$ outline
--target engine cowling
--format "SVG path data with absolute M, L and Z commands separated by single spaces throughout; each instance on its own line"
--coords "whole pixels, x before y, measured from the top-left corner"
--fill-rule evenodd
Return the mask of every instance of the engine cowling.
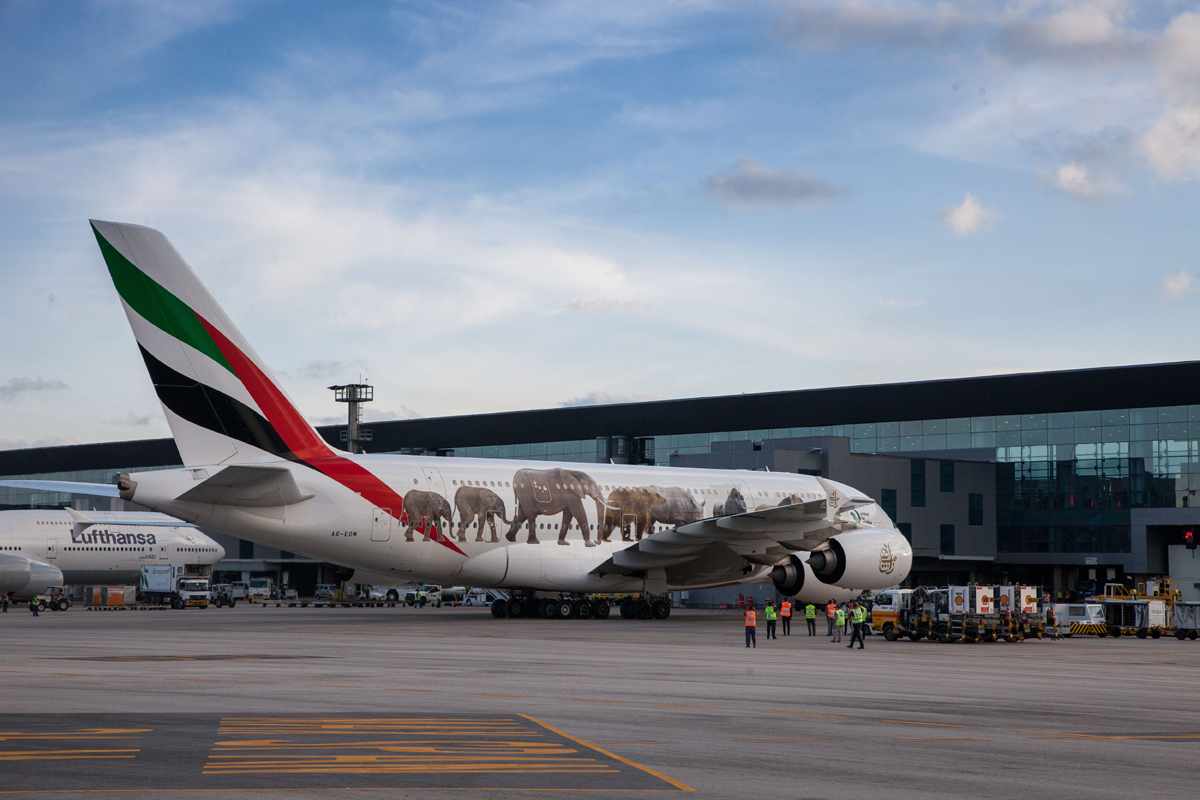
M 771 578 L 777 590 L 782 596 L 790 597 L 799 593 L 804 586 L 811 570 L 802 560 L 795 555 L 789 555 L 788 558 L 773 567 L 771 573 Z
M 863 528 L 846 532 L 830 538 L 824 545 L 810 553 L 807 563 L 815 576 L 826 583 L 853 589 L 880 589 L 896 585 L 908 576 L 912 562 L 912 547 L 906 538 L 896 529 L 884 528 Z
M 43 593 L 53 588 L 61 588 L 63 584 L 63 575 L 59 568 L 24 556 L 12 554 L 0 555 L 0 593 L 13 592 L 20 599 Z

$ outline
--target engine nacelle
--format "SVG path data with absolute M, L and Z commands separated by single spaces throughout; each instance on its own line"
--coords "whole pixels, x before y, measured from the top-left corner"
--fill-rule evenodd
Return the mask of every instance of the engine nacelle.
M 791 555 L 786 559 L 773 567 L 771 573 L 771 579 L 780 595 L 790 597 L 798 594 L 805 585 L 812 572 L 811 568 L 795 555 Z
M 908 576 L 912 563 L 912 547 L 906 538 L 896 529 L 884 528 L 864 528 L 849 531 L 830 538 L 824 545 L 810 554 L 807 563 L 816 577 L 827 583 L 853 589 L 880 589 L 896 585 Z
M 53 588 L 61 588 L 63 584 L 63 575 L 60 569 L 54 566 L 22 556 L 13 554 L 0 555 L 0 593 L 14 592 L 19 599 L 24 599 L 34 595 L 44 593 Z

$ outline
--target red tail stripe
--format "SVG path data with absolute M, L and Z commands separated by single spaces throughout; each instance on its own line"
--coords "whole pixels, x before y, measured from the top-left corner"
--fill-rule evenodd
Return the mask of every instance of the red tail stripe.
M 355 492 L 399 520 L 403 512 L 403 498 L 384 482 L 359 464 L 336 454 L 303 419 L 275 385 L 240 349 L 198 313 L 197 317 L 257 404 L 293 454 L 301 461 Z M 456 544 L 438 536 L 437 541 L 459 555 L 467 556 Z

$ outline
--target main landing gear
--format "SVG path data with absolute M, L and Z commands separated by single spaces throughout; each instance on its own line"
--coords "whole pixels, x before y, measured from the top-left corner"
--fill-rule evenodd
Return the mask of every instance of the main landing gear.
M 533 592 L 514 592 L 508 599 L 496 599 L 491 606 L 493 618 L 589 619 L 608 619 L 612 613 L 614 603 L 608 599 L 569 593 L 550 596 L 541 596 Z M 636 598 L 625 598 L 615 603 L 622 619 L 667 619 L 670 615 L 672 605 L 669 596 L 643 596 Z

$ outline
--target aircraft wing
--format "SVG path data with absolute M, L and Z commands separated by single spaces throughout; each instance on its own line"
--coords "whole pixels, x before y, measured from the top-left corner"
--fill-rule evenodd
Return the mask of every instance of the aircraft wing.
M 708 518 L 650 534 L 630 547 L 616 552 L 598 571 L 602 572 L 615 567 L 617 571 L 635 572 L 647 569 L 673 567 L 710 556 L 714 545 L 744 559 L 762 564 L 774 563 L 796 549 L 809 549 L 839 531 L 828 518 L 828 503 L 826 497 L 810 501 Z

